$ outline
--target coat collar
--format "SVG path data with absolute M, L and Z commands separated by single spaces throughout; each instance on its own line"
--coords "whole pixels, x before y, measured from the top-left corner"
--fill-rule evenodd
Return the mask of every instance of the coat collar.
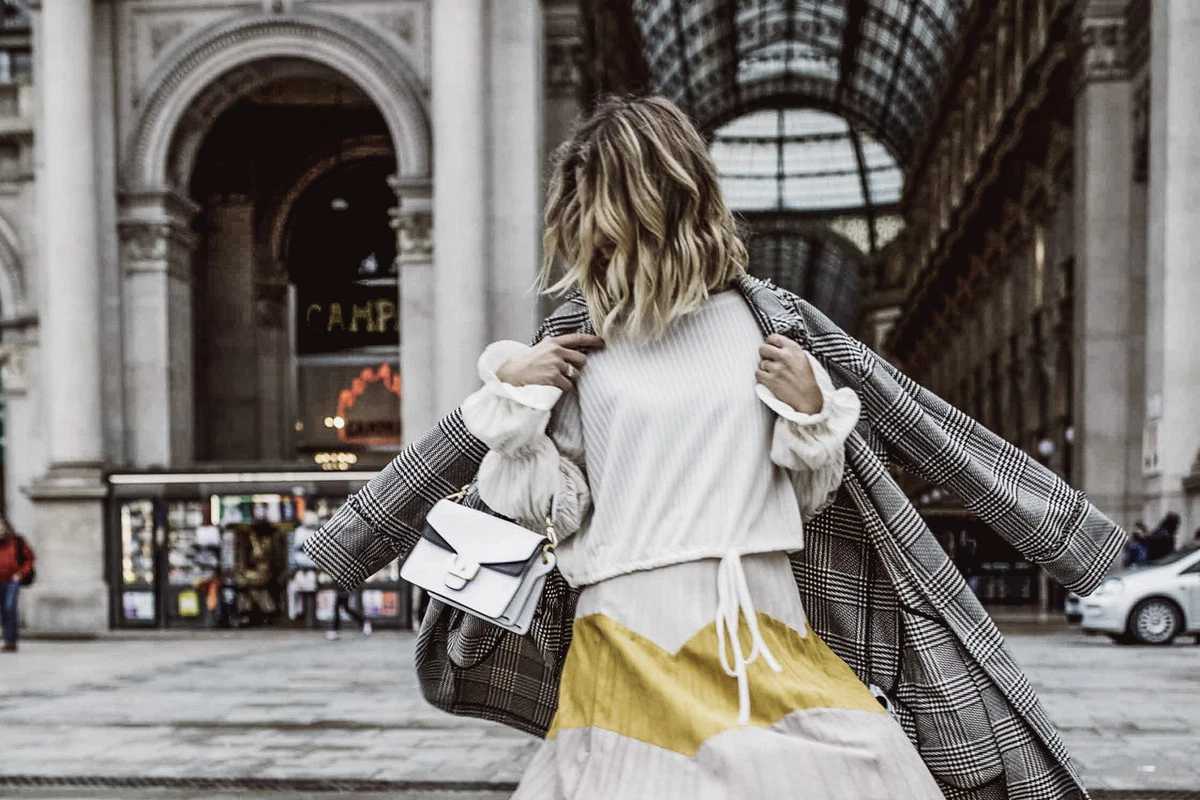
M 785 303 L 778 289 L 772 282 L 743 273 L 735 279 L 734 285 L 748 305 L 765 337 L 774 334 L 788 336 L 807 348 L 809 344 L 809 334 L 803 319 L 798 312 Z M 594 334 L 595 330 L 582 295 L 578 290 L 572 290 L 547 321 L 552 322 L 555 329 Z

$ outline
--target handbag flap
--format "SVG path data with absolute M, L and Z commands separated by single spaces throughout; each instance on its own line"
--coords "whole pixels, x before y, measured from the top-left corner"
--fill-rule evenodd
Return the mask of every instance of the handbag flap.
M 481 565 L 525 563 L 547 542 L 544 536 L 502 518 L 443 499 L 435 504 L 426 517 L 426 523 L 459 555 L 471 562 Z

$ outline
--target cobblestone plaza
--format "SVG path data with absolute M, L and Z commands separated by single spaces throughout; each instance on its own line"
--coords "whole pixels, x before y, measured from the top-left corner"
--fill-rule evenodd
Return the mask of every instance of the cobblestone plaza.
M 257 797 L 303 797 L 306 779 L 315 788 L 350 787 L 349 797 L 503 798 L 515 784 L 538 741 L 497 725 L 446 715 L 423 703 L 414 679 L 411 634 L 389 634 L 327 642 L 311 634 L 282 633 L 274 635 L 198 635 L 168 640 L 123 636 L 92 641 L 32 641 L 15 657 L 5 657 L 0 712 L 0 796 L 51 798 L 179 798 L 197 796 L 184 787 L 198 779 L 222 779 L 231 787 L 262 780 Z M 1144 791 L 1136 797 L 1172 796 L 1200 785 L 1200 648 L 1185 639 L 1168 648 L 1119 647 L 1102 638 L 1089 638 L 1054 621 L 1030 621 L 1004 623 L 1009 645 L 1059 728 L 1090 789 Z M 16 776 L 55 778 L 110 778 L 117 787 L 88 793 L 82 786 L 20 788 Z M 132 789 L 130 779 L 161 779 L 166 788 Z M 208 788 L 205 798 L 226 796 Z M 228 797 L 252 796 L 230 790 Z

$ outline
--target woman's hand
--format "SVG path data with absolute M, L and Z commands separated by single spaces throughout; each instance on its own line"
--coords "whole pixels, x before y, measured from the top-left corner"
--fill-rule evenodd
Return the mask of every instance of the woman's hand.
M 605 345 L 601 337 L 585 334 L 567 334 L 561 336 L 546 338 L 521 355 L 507 361 L 497 371 L 497 377 L 503 382 L 513 386 L 536 385 L 551 385 L 567 391 L 573 386 L 587 362 L 587 357 L 582 350 L 601 349 Z
M 806 414 L 815 414 L 820 412 L 823 406 L 823 397 L 803 348 L 792 339 L 778 334 L 770 335 L 759 349 L 761 362 L 755 374 L 757 381 L 771 390 L 774 395 L 797 411 Z

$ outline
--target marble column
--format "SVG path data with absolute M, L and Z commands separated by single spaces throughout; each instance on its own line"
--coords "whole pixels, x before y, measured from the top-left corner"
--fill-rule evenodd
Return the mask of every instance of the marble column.
M 192 253 L 197 240 L 190 223 L 198 208 L 193 202 L 172 190 L 134 192 L 123 197 L 120 224 L 125 416 L 137 423 L 126 426 L 126 453 L 130 466 L 141 469 L 163 469 L 184 466 L 194 459 L 194 433 Z
M 1136 501 L 1129 493 L 1128 440 L 1138 434 L 1129 401 L 1130 353 L 1138 302 L 1130 281 L 1130 205 L 1132 158 L 1130 89 L 1124 67 L 1124 21 L 1122 16 L 1090 16 L 1083 16 L 1084 69 L 1075 109 L 1075 193 L 1074 384 L 1074 476 L 1077 487 L 1087 492 L 1091 501 L 1121 524 L 1130 525 L 1138 515 Z
M 96 631 L 107 627 L 108 594 L 104 569 L 104 442 L 102 420 L 102 369 L 98 222 L 97 161 L 94 120 L 93 11 L 91 0 L 57 0 L 42 6 L 39 33 L 41 123 L 38 129 L 40 149 L 41 286 L 40 335 L 42 349 L 48 469 L 43 479 L 31 486 L 29 494 L 36 505 L 34 539 L 39 552 L 39 583 L 29 594 L 27 621 L 41 631 Z
M 438 352 L 434 319 L 436 282 L 434 277 L 431 182 L 426 178 L 398 178 L 390 181 L 399 202 L 393 216 L 393 225 L 397 232 L 398 272 L 400 320 L 401 424 L 403 438 L 406 443 L 415 440 L 437 422 L 435 383 Z
M 433 134 L 435 138 L 433 216 L 436 360 L 435 387 L 435 413 L 440 415 L 452 411 L 479 383 L 474 362 L 488 342 L 489 322 L 488 296 L 489 264 L 487 126 L 489 122 L 486 71 L 489 38 L 485 0 L 458 0 L 454 2 L 436 2 L 431 5 L 432 63 L 431 91 Z
M 526 341 L 532 337 L 539 319 L 536 284 L 540 264 L 542 137 L 542 10 L 539 0 L 508 0 L 502 13 L 490 14 L 489 39 L 489 137 L 490 195 L 489 212 L 491 277 L 489 297 L 490 317 L 489 340 L 506 339 Z
M 1150 89 L 1146 352 L 1146 429 L 1144 462 L 1146 518 L 1154 522 L 1167 510 L 1186 514 L 1180 534 L 1187 537 L 1200 522 L 1187 511 L 1183 484 L 1200 449 L 1200 352 L 1195 343 L 1196 310 L 1200 308 L 1200 273 L 1195 256 L 1200 247 L 1200 150 L 1195 146 L 1200 133 L 1200 74 L 1196 67 L 1196 53 L 1200 51 L 1200 5 L 1191 0 L 1156 0 L 1152 5 L 1150 40 Z

